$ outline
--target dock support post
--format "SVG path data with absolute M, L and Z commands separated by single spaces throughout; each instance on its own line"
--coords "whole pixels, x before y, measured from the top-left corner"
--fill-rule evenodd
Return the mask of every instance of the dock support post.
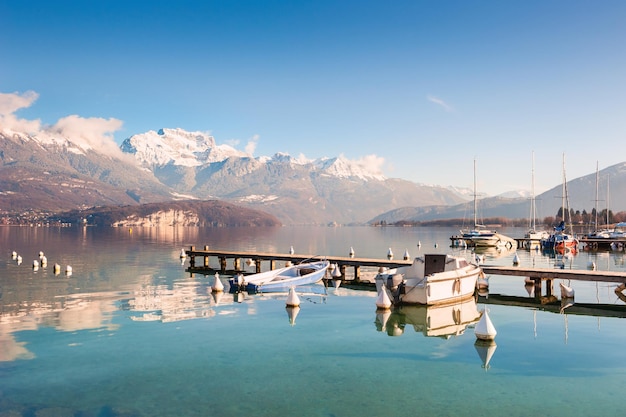
M 219 257 L 220 268 L 223 273 L 226 269 L 226 258 L 224 257 Z
M 195 255 L 193 254 L 195 250 L 195 248 L 194 246 L 190 246 L 190 267 L 192 267 L 192 269 L 195 265 Z
M 354 268 L 354 278 L 355 282 L 359 282 L 360 280 L 360 267 L 359 265 L 355 265 Z
M 260 273 L 261 271 L 261 259 L 256 258 L 258 259 L 255 260 L 256 268 L 256 273 Z
M 341 264 L 339 267 L 341 274 L 342 278 L 345 279 L 346 277 L 346 266 L 345 264 Z
M 239 258 L 234 258 L 233 262 L 233 266 L 235 271 L 240 271 L 241 269 L 241 259 Z
M 203 264 L 205 268 L 208 268 L 209 266 L 209 259 L 208 255 L 204 255 L 204 262 Z M 208 246 L 205 245 L 204 248 L 205 251 L 208 251 Z
M 553 295 L 553 280 L 551 279 L 546 279 L 546 296 L 550 297 L 551 296 Z
M 275 261 L 276 260 L 272 259 L 270 261 L 270 267 L 269 265 L 270 270 L 274 270 L 275 268 Z

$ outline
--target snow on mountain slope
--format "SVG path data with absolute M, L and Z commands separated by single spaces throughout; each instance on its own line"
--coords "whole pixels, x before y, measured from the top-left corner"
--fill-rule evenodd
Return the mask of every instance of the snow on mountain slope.
M 251 156 L 244 152 L 239 151 L 228 145 L 217 145 L 213 137 L 203 132 L 189 132 L 178 128 L 176 129 L 161 129 L 157 132 L 152 130 L 145 133 L 134 135 L 124 141 L 121 146 L 122 151 L 133 154 L 142 165 L 156 167 L 171 165 L 194 167 L 222 161 L 232 156 L 243 157 Z
M 178 128 L 176 129 L 162 129 L 134 135 L 126 139 L 120 147 L 123 152 L 132 154 L 144 167 L 163 167 L 167 165 L 190 167 L 201 167 L 233 157 L 244 158 L 253 157 L 228 145 L 218 145 L 213 137 L 203 132 L 189 132 Z M 380 169 L 383 160 L 374 156 L 367 157 L 357 160 L 349 160 L 342 155 L 334 158 L 322 158 L 314 160 L 308 159 L 303 156 L 293 157 L 286 153 L 278 152 L 271 157 L 263 156 L 254 159 L 263 164 L 286 164 L 294 166 L 310 166 L 311 169 L 327 175 L 342 178 L 358 178 L 362 180 L 386 180 Z

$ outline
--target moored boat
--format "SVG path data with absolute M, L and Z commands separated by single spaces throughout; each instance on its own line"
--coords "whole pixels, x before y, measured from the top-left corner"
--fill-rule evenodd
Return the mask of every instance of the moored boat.
M 395 305 L 402 304 L 421 304 L 428 305 L 443 304 L 458 301 L 472 297 L 476 288 L 477 279 L 482 270 L 477 264 L 473 263 L 462 257 L 439 254 L 427 254 L 422 257 L 417 257 L 411 265 L 394 268 L 377 274 L 375 279 L 377 290 L 384 289 L 390 291 L 392 301 Z
M 246 290 L 249 292 L 282 292 L 287 291 L 293 286 L 298 286 L 318 283 L 324 276 L 330 263 L 326 260 L 303 263 L 271 271 L 265 272 L 261 280 L 253 274 L 247 278 Z

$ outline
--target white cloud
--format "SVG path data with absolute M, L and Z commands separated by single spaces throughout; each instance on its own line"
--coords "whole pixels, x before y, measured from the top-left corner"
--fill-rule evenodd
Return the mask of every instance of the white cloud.
M 383 167 L 385 163 L 384 157 L 381 157 L 374 154 L 370 154 L 372 155 L 367 155 L 352 162 L 356 163 L 360 167 L 370 172 L 374 173 L 378 175 L 383 175 Z
M 76 115 L 72 115 L 59 119 L 55 125 L 49 130 L 67 138 L 84 149 L 93 149 L 110 156 L 121 157 L 122 153 L 115 141 L 113 133 L 121 128 L 123 124 L 123 121 L 113 118 L 106 119 L 100 118 L 86 118 Z
M 260 137 L 258 134 L 255 134 L 248 142 L 245 147 L 244 150 L 247 154 L 252 155 L 254 155 L 258 141 Z
M 28 91 L 22 94 L 17 93 L 0 93 L 0 131 L 22 133 L 49 139 L 59 136 L 85 149 L 93 149 L 110 156 L 120 158 L 124 156 L 115 141 L 113 133 L 122 127 L 123 122 L 114 118 L 105 119 L 101 118 L 86 118 L 76 115 L 72 115 L 59 119 L 53 126 L 42 126 L 40 120 L 30 120 L 17 118 L 14 113 L 21 109 L 30 107 L 40 96 L 34 91 Z
M 445 111 L 450 112 L 454 111 L 453 107 L 447 104 L 444 100 L 434 96 L 430 95 L 426 97 L 430 102 L 434 103 L 442 107 Z
M 20 119 L 13 114 L 20 109 L 30 107 L 39 97 L 37 93 L 33 91 L 28 91 L 22 94 L 16 93 L 0 93 L 0 130 L 11 132 L 23 132 L 29 134 L 35 134 L 41 130 L 41 122 L 38 120 L 32 120 Z

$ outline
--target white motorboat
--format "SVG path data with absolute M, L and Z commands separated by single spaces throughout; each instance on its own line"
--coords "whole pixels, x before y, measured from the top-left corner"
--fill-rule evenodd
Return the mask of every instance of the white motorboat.
M 326 259 L 321 261 L 308 262 L 258 274 L 251 275 L 246 278 L 246 285 L 245 287 L 248 292 L 285 292 L 294 286 L 314 284 L 322 280 L 330 264 Z
M 375 281 L 378 292 L 383 288 L 390 292 L 390 297 L 394 305 L 403 304 L 416 304 L 433 305 L 454 302 L 472 297 L 476 288 L 477 279 L 482 270 L 479 265 L 473 263 L 462 257 L 439 254 L 428 254 L 421 257 L 416 257 L 411 265 L 390 269 L 376 275 Z

